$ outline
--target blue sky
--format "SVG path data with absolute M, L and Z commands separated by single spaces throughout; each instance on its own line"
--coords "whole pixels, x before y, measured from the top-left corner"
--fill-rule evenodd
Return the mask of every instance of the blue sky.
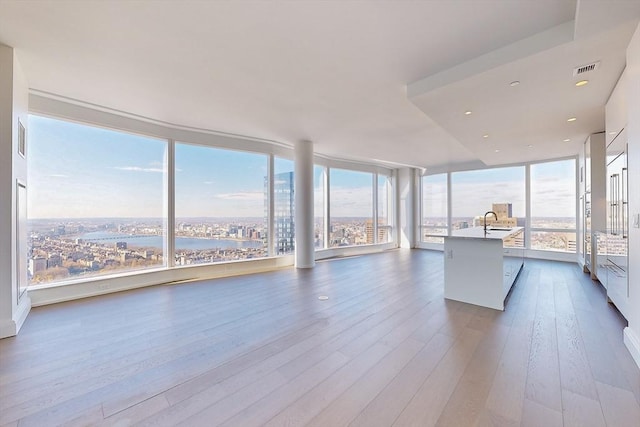
M 28 179 L 29 205 L 29 218 L 139 217 L 162 217 L 166 141 L 37 116 L 29 116 L 29 175 Z M 264 178 L 267 174 L 268 156 L 261 154 L 251 153 L 176 143 L 176 217 L 264 217 Z M 371 174 L 337 170 L 332 170 L 332 205 L 335 216 L 371 216 Z M 275 157 L 275 173 L 292 171 L 294 163 L 290 160 Z
M 176 217 L 223 217 L 227 216 L 248 217 L 264 217 L 264 178 L 267 174 L 268 155 L 232 151 L 187 144 L 176 144 L 176 211 Z
M 28 210 L 30 218 L 101 217 L 125 216 L 126 212 L 131 212 L 133 216 L 162 217 L 163 209 L 162 189 L 165 149 L 166 145 L 163 141 L 35 116 L 30 116 L 28 140 Z
M 37 116 L 29 116 L 28 174 L 29 218 L 136 217 L 162 217 L 164 213 L 164 186 L 166 141 Z M 268 156 L 264 155 L 178 143 L 176 147 L 176 217 L 264 217 L 264 178 L 267 173 Z M 476 216 L 491 208 L 491 202 L 513 202 L 515 216 L 524 217 L 524 167 L 509 167 L 453 174 L 453 216 Z M 575 170 L 572 160 L 532 166 L 532 216 L 571 216 L 575 214 Z M 333 217 L 367 217 L 372 213 L 372 174 L 331 168 L 331 208 Z M 293 171 L 293 161 L 276 157 L 275 173 Z M 316 210 L 321 211 L 323 188 L 316 186 Z M 446 179 L 433 187 L 436 194 L 443 192 Z M 434 208 L 432 215 L 437 216 L 442 209 Z M 316 180 L 322 168 L 315 167 Z
M 525 168 L 521 166 L 471 171 L 452 173 L 452 217 L 472 217 L 480 215 L 491 208 L 492 203 L 512 203 L 514 217 L 525 217 Z M 575 160 L 566 160 L 535 164 L 531 165 L 531 217 L 575 217 Z M 446 175 L 441 174 L 425 178 L 430 186 L 431 195 L 427 195 L 426 202 L 432 208 L 427 212 L 427 216 L 442 217 L 446 215 Z

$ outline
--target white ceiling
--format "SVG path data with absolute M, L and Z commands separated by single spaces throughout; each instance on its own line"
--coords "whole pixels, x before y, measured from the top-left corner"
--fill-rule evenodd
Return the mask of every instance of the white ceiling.
M 15 48 L 31 88 L 170 123 L 291 143 L 303 139 L 313 140 L 316 152 L 344 158 L 374 159 L 435 169 L 487 164 L 503 164 L 573 155 L 589 133 L 604 129 L 604 105 L 624 66 L 625 50 L 640 16 L 640 0 L 578 0 L 523 0 L 343 1 L 0 1 L 0 42 Z M 600 60 L 600 68 L 587 76 L 591 83 L 581 88 L 574 87 L 573 67 Z M 517 88 L 508 86 L 513 79 L 522 82 Z M 574 124 L 565 122 L 570 115 L 579 118 Z

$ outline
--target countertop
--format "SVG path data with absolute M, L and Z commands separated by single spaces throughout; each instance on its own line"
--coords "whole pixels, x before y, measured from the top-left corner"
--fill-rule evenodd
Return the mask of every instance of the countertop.
M 490 227 L 487 227 L 487 233 L 484 232 L 484 227 L 471 227 L 473 228 L 468 228 L 452 231 L 452 235 L 447 237 L 452 238 L 479 239 L 494 240 L 503 240 L 508 237 L 524 229 L 522 227 L 514 227 L 509 230 L 490 230 Z

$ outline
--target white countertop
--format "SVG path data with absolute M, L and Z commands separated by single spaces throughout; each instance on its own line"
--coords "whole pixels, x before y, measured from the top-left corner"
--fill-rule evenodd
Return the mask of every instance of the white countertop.
M 484 231 L 484 227 L 476 227 L 468 228 L 452 231 L 452 235 L 447 237 L 452 238 L 481 239 L 494 240 L 502 240 L 524 229 L 521 227 L 514 227 L 507 230 L 491 230 L 488 225 L 486 235 Z

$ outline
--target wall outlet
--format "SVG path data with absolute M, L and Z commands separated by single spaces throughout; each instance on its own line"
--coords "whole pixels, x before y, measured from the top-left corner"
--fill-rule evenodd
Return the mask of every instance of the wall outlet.
M 453 259 L 453 250 L 451 249 L 447 251 L 447 255 L 448 259 Z
M 640 228 L 640 213 L 636 213 L 635 215 L 634 213 L 634 218 L 633 223 L 635 228 Z

